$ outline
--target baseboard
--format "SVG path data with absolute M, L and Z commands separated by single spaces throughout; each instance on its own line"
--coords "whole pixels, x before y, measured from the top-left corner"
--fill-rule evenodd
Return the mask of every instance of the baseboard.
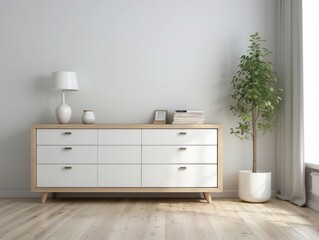
M 29 190 L 0 190 L 0 198 L 30 198 L 39 197 L 42 195 L 39 193 L 34 193 Z
M 59 193 L 58 195 L 61 197 L 110 197 L 121 198 L 125 197 L 131 198 L 129 197 L 135 198 L 139 197 L 170 198 L 189 198 L 198 197 L 199 193 Z M 42 193 L 35 193 L 28 190 L 0 190 L 0 198 L 29 198 L 40 197 Z M 222 192 L 216 192 L 212 193 L 212 198 L 238 198 L 238 190 L 225 190 Z M 276 190 L 272 190 L 272 198 L 276 198 L 277 192 Z
M 58 193 L 59 197 L 70 197 L 74 198 L 78 197 L 82 198 L 89 197 L 97 198 L 106 197 L 124 198 L 125 197 L 133 198 L 142 197 L 167 198 L 191 198 L 198 197 L 200 193 Z M 40 197 L 42 193 L 34 193 L 28 190 L 0 190 L 0 198 L 27 198 Z M 225 190 L 225 191 L 212 194 L 213 198 L 235 198 L 239 196 L 237 190 Z
M 309 200 L 308 200 L 306 204 L 306 206 L 314 210 L 319 212 L 319 204 L 313 201 Z
M 238 198 L 238 191 L 236 190 L 225 190 L 222 192 L 217 192 L 212 193 L 212 197 L 215 198 Z

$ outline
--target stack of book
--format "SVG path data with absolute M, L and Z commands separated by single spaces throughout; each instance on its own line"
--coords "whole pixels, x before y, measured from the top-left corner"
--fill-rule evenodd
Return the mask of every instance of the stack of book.
M 198 111 L 180 110 L 176 110 L 175 114 L 174 115 L 173 124 L 203 124 L 205 119 L 203 111 Z

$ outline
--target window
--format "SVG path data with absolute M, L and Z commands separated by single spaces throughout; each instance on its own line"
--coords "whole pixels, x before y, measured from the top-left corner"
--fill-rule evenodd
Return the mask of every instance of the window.
M 319 13 L 319 0 L 307 0 L 303 2 L 303 57 L 304 91 L 304 112 L 305 154 L 305 162 L 310 163 L 319 164 Z

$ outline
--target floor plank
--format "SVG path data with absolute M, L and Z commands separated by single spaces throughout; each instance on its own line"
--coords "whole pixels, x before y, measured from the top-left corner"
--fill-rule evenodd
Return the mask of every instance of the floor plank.
M 208 204 L 202 200 L 194 199 L 69 199 L 65 198 L 50 199 L 44 204 L 39 203 L 39 199 L 10 199 L 0 198 L 0 239 L 11 240 L 21 239 L 56 240 L 72 239 L 93 240 L 198 240 L 225 239 L 319 239 L 319 213 L 305 207 L 301 208 L 279 200 L 273 199 L 267 203 L 257 204 L 244 203 L 237 199 L 213 199 L 212 203 Z

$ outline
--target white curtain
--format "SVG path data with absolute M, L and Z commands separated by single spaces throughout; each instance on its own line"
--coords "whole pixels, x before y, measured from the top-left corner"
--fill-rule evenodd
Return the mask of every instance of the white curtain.
M 281 199 L 286 200 L 299 206 L 303 206 L 306 202 L 305 177 L 304 150 L 303 113 L 303 94 L 302 59 L 302 0 L 278 0 L 277 11 L 277 64 L 278 84 L 284 90 L 282 94 L 282 100 L 278 114 L 277 137 L 277 177 L 279 194 L 277 195 Z

